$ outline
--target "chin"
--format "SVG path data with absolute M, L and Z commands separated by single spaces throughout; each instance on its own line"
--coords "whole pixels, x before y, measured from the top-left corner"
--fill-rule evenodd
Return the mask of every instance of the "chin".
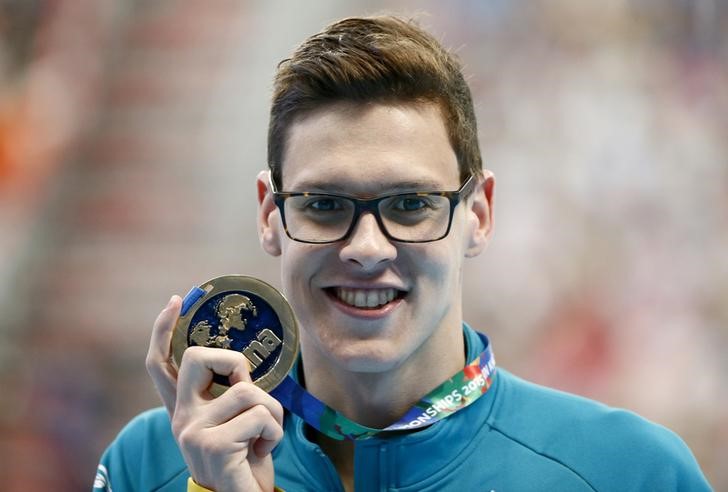
M 329 347 L 324 349 L 327 357 L 337 366 L 346 371 L 366 373 L 379 373 L 388 371 L 400 365 L 406 356 L 399 351 L 394 351 L 391 342 L 384 340 L 373 340 L 343 341 L 335 347 Z

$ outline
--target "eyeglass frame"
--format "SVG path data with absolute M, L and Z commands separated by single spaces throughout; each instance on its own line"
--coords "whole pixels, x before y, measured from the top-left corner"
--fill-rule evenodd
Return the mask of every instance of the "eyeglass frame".
M 363 212 L 370 212 L 375 218 L 380 230 L 388 240 L 403 243 L 425 243 L 438 241 L 446 237 L 450 231 L 456 206 L 472 191 L 473 184 L 477 181 L 475 174 L 470 174 L 458 190 L 450 191 L 423 191 L 396 193 L 365 199 L 358 198 L 350 195 L 313 192 L 292 192 L 278 191 L 270 173 L 269 180 L 274 202 L 280 212 L 282 223 L 287 236 L 294 241 L 309 244 L 330 244 L 349 239 Z M 447 227 L 444 233 L 435 239 L 421 240 L 404 240 L 393 237 L 384 224 L 378 206 L 381 201 L 400 196 L 433 196 L 431 195 L 446 197 L 449 201 L 450 207 Z M 354 211 L 349 228 L 339 239 L 325 241 L 312 241 L 299 239 L 292 236 L 288 229 L 285 216 L 284 203 L 286 199 L 298 196 L 317 196 L 335 198 L 342 198 L 351 201 L 354 205 Z

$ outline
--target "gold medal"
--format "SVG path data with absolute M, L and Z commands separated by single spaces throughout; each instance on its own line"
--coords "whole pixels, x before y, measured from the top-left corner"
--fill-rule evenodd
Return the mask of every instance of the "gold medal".
M 185 349 L 190 346 L 199 346 L 229 349 L 241 352 L 249 362 L 253 383 L 269 393 L 283 380 L 291 369 L 298 355 L 298 327 L 292 308 L 280 292 L 270 285 L 256 278 L 240 275 L 228 275 L 213 279 L 193 289 L 184 299 L 181 314 L 172 336 L 172 350 L 174 362 L 179 366 Z M 230 386 L 226 377 L 215 375 L 210 391 L 215 397 L 221 394 Z

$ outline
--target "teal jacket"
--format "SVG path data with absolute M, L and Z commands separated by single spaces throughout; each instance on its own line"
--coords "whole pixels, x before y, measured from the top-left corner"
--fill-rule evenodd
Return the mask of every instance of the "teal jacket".
M 499 368 L 490 390 L 472 405 L 423 430 L 355 442 L 355 488 L 357 492 L 380 491 L 416 492 L 433 491 L 519 491 L 705 491 L 711 489 L 690 450 L 677 435 L 628 411 L 611 408 L 596 402 L 529 383 Z M 164 408 L 156 408 L 137 416 L 123 430 L 102 456 L 93 491 L 185 491 L 189 473 L 171 432 L 169 418 Z M 307 438 L 301 418 L 287 413 L 285 420 L 285 437 L 273 452 L 277 486 L 289 492 L 308 491 L 344 491 L 334 467 L 322 450 Z M 485 348 L 482 339 L 466 325 L 464 330 L 469 361 Z

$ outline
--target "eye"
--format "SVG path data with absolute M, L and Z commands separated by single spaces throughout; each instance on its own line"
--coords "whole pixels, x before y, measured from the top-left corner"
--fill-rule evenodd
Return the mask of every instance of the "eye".
M 321 197 L 317 198 L 313 198 L 306 203 L 306 208 L 311 210 L 323 212 L 330 211 L 342 210 L 344 208 L 341 202 L 335 198 L 325 197 Z
M 430 202 L 427 198 L 414 195 L 410 196 L 404 196 L 399 198 L 393 205 L 393 210 L 408 212 L 421 210 L 422 209 L 431 206 Z

